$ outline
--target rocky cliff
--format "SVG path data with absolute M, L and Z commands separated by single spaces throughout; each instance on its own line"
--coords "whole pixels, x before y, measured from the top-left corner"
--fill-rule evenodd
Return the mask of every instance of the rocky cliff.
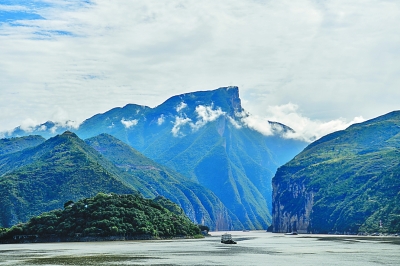
M 325 233 L 348 233 L 371 232 L 394 233 L 400 231 L 400 111 L 395 111 L 377 118 L 358 124 L 353 125 L 345 130 L 330 134 L 312 143 L 292 160 L 278 169 L 273 179 L 273 232 L 286 232 L 296 230 L 300 232 Z

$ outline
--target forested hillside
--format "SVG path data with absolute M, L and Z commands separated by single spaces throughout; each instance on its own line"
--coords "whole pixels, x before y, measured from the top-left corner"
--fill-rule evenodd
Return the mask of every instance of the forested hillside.
M 186 236 L 186 237 L 200 235 L 200 231 L 199 227 L 192 223 L 190 220 L 178 206 L 165 198 L 159 197 L 153 200 L 143 198 L 139 193 L 124 195 L 99 193 L 95 197 L 82 199 L 76 202 L 70 201 L 64 203 L 64 208 L 50 211 L 31 218 L 27 223 L 19 224 L 0 232 L 0 241 L 18 241 L 21 235 L 30 236 L 24 240 L 35 242 L 36 241 L 44 241 L 48 238 L 60 238 L 61 240 L 78 241 L 85 237 L 99 237 L 120 236 L 126 239 L 133 239 L 139 236 L 144 236 L 147 238 Z M 176 210 L 172 213 L 169 209 Z
M 240 229 L 244 227 L 233 213 L 229 211 L 214 193 L 200 185 L 190 181 L 179 174 L 150 160 L 131 147 L 111 136 L 105 134 L 89 139 L 86 143 L 70 132 L 65 132 L 46 141 L 37 146 L 25 149 L 21 151 L 0 156 L 0 190 L 2 197 L 0 197 L 0 226 L 8 227 L 20 222 L 25 222 L 31 217 L 40 213 L 62 207 L 63 202 L 93 196 L 100 192 L 131 193 L 139 190 L 146 198 L 154 198 L 158 196 L 167 197 L 181 206 L 193 222 L 205 225 L 212 229 L 226 230 Z
M 339 232 L 355 233 L 360 232 L 378 232 L 395 233 L 400 232 L 400 111 L 396 111 L 362 123 L 353 125 L 345 130 L 330 134 L 311 144 L 307 148 L 288 163 L 279 168 L 273 180 L 274 194 L 273 226 L 275 232 L 284 232 L 296 229 L 306 232 L 324 233 Z

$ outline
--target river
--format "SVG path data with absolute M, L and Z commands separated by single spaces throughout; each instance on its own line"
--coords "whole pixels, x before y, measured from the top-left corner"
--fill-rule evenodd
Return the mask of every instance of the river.
M 193 240 L 183 239 L 156 241 L 125 241 L 103 242 L 55 243 L 23 244 L 6 244 L 0 245 L 0 265 L 123 265 L 236 265 L 240 266 L 263 265 L 339 265 L 363 266 L 376 265 L 400 265 L 400 237 L 367 237 L 345 236 L 315 235 L 301 235 L 293 236 L 269 233 L 262 231 L 238 232 L 231 232 L 236 245 L 220 244 L 220 237 L 223 232 L 212 232 L 210 237 Z

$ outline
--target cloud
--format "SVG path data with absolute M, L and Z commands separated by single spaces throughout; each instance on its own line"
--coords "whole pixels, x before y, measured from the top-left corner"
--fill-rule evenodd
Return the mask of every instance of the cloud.
M 208 106 L 198 105 L 195 110 L 196 111 L 198 120 L 194 124 L 192 123 L 191 125 L 194 131 L 198 130 L 209 122 L 215 121 L 215 120 L 221 116 L 225 115 L 226 113 L 222 111 L 220 107 L 216 108 L 218 109 L 213 110 L 212 106 Z
M 162 114 L 157 120 L 157 124 L 160 125 L 162 125 L 165 121 L 165 116 Z
M 21 129 L 27 132 L 32 132 L 36 127 L 39 123 L 35 120 L 30 118 L 26 118 L 28 119 L 23 120 L 20 126 Z
M 343 118 L 326 121 L 318 120 L 313 120 L 302 115 L 299 111 L 299 106 L 291 103 L 277 106 L 271 106 L 267 107 L 267 116 L 263 117 L 248 114 L 248 115 L 241 118 L 242 122 L 249 127 L 254 129 L 267 136 L 276 134 L 276 129 L 267 121 L 278 121 L 291 128 L 295 131 L 294 132 L 290 131 L 284 132 L 283 137 L 290 138 L 299 139 L 304 141 L 311 142 L 319 138 L 335 131 L 342 130 L 355 123 L 359 123 L 365 121 L 365 120 L 362 116 L 356 117 L 349 121 Z
M 243 128 L 242 127 L 241 123 L 240 123 L 233 118 L 227 115 L 226 117 L 227 117 L 229 122 L 237 129 Z
M 137 125 L 138 124 L 138 120 L 136 119 L 132 120 L 128 120 L 122 119 L 121 122 L 124 126 L 126 128 L 130 128 Z
M 222 111 L 220 107 L 214 110 L 212 106 L 197 105 L 195 111 L 197 118 L 196 122 L 194 122 L 184 114 L 182 114 L 186 117 L 178 116 L 175 117 L 175 121 L 173 127 L 171 131 L 174 137 L 183 136 L 186 135 L 180 131 L 185 125 L 190 126 L 191 132 L 195 132 L 208 123 L 214 121 L 221 116 L 225 116 L 227 114 Z
M 187 105 L 185 102 L 181 102 L 176 108 L 176 111 L 179 112 L 188 106 Z
M 256 115 L 252 115 L 244 111 L 243 112 L 239 112 L 235 114 L 235 115 L 243 125 L 244 125 L 261 133 L 266 136 L 270 136 L 274 134 L 272 129 L 267 119 L 265 118 L 260 117 Z
M 342 118 L 349 121 L 358 116 L 371 118 L 399 108 L 400 66 L 400 1 L 371 0 L 367 2 L 359 0 L 319 1 L 307 0 L 257 1 L 251 0 L 189 1 L 112 1 L 104 0 L 82 1 L 45 1 L 8 1 L 0 7 L 10 17 L 17 11 L 38 15 L 38 19 L 18 17 L 0 22 L 0 94 L 0 131 L 17 126 L 29 117 L 41 123 L 50 120 L 54 109 L 59 106 L 67 112 L 69 120 L 80 122 L 94 114 L 104 112 L 114 107 L 134 103 L 155 106 L 171 96 L 192 91 L 209 90 L 223 86 L 238 85 L 245 109 L 260 117 L 268 117 L 264 107 L 285 105 L 289 101 L 301 107 L 302 116 L 314 121 L 329 121 Z
M 180 132 L 180 129 L 184 126 L 191 122 L 192 120 L 190 118 L 186 118 L 180 117 L 176 116 L 178 117 L 175 117 L 175 121 L 173 127 L 171 131 L 174 137 L 186 136 L 184 134 Z

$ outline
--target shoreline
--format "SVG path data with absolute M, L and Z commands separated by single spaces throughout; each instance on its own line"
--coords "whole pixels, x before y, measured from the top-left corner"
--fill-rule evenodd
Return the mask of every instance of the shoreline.
M 124 242 L 122 241 L 143 240 L 162 240 L 185 239 L 202 239 L 198 236 L 185 236 L 163 237 L 157 237 L 150 235 L 123 236 L 93 237 L 95 236 L 79 237 L 67 237 L 49 236 L 43 237 L 35 235 L 21 235 L 15 237 L 11 239 L 6 239 L 0 240 L 0 244 L 21 244 L 44 243 L 57 243 L 80 242 L 100 242 L 115 241 L 119 241 Z

